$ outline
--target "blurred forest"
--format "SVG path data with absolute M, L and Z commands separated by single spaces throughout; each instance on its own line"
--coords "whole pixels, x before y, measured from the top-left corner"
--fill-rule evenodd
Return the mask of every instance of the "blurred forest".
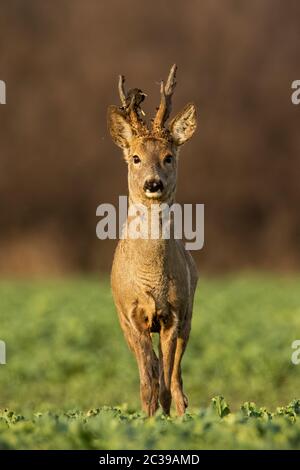
M 117 75 L 123 72 L 129 87 L 139 87 L 148 94 L 144 109 L 152 115 L 159 101 L 159 80 L 167 75 L 172 62 L 178 63 L 178 82 L 174 98 L 174 114 L 191 100 L 197 104 L 199 120 L 197 133 L 181 152 L 177 200 L 182 203 L 205 203 L 205 248 L 195 254 L 200 270 L 222 272 L 236 269 L 297 270 L 300 266 L 300 159 L 300 106 L 291 104 L 291 82 L 300 78 L 300 1 L 264 0 L 206 0 L 141 2 L 136 0 L 102 2 L 94 0 L 0 0 L 0 78 L 7 84 L 7 104 L 0 107 L 0 276 L 53 275 L 82 272 L 105 271 L 110 268 L 115 242 L 97 240 L 95 230 L 97 222 L 96 207 L 103 202 L 117 203 L 118 196 L 127 192 L 126 167 L 119 150 L 111 141 L 106 128 L 106 109 L 109 104 L 118 104 Z

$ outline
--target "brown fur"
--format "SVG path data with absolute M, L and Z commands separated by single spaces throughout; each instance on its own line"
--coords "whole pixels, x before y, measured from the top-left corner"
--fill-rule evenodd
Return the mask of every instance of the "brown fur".
M 121 326 L 130 349 L 136 356 L 140 378 L 140 393 L 143 410 L 150 416 L 154 414 L 160 402 L 164 412 L 169 415 L 173 397 L 178 415 L 183 415 L 187 406 L 187 399 L 183 392 L 181 372 L 181 360 L 187 344 L 191 327 L 193 299 L 197 281 L 197 271 L 190 253 L 186 251 L 183 242 L 172 237 L 168 239 L 133 239 L 127 238 L 119 241 L 114 258 L 111 277 L 112 290 Z M 173 76 L 168 78 L 169 88 L 162 86 L 162 103 L 159 111 L 162 117 L 158 116 L 155 121 L 155 129 L 147 132 L 144 123 L 139 130 L 140 114 L 139 106 L 134 107 L 134 97 L 132 98 L 130 111 L 126 112 L 126 103 L 122 108 L 110 107 L 108 111 L 108 124 L 113 139 L 123 150 L 128 167 L 129 203 L 142 203 L 150 210 L 152 204 L 164 202 L 170 205 L 174 202 L 176 187 L 179 147 L 191 137 L 196 127 L 195 107 L 191 104 L 187 105 L 182 112 L 178 114 L 167 129 L 163 127 L 164 123 L 163 117 L 169 114 L 163 107 L 163 94 L 174 89 L 175 72 L 173 67 Z M 160 180 L 163 185 L 162 193 L 156 197 L 149 198 L 144 189 L 144 182 L 150 180 Z M 159 358 L 154 351 L 151 336 L 155 332 L 159 333 Z M 166 163 L 165 159 L 166 155 L 172 155 L 171 162 Z M 125 91 L 120 93 L 123 104 L 126 98 Z M 140 163 L 134 163 L 133 156 L 139 156 Z M 169 94 L 167 103 L 169 106 L 171 98 Z M 157 132 L 162 125 L 161 135 Z M 135 113 L 134 123 L 131 113 Z

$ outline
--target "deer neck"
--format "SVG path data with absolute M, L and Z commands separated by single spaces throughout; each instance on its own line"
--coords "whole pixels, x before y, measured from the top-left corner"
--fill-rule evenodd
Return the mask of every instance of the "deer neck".
M 131 225 L 134 220 L 138 223 L 138 219 L 129 213 L 126 224 L 126 229 L 129 229 L 129 233 L 124 240 L 130 249 L 135 253 L 134 258 L 138 259 L 139 264 L 149 265 L 153 265 L 153 263 L 163 265 L 164 261 L 167 257 L 175 242 L 173 228 L 173 223 L 171 220 L 170 233 L 170 237 L 166 238 L 162 236 L 162 212 L 156 208 L 154 219 L 153 218 L 154 205 L 158 206 L 158 203 L 149 203 L 147 206 L 143 205 L 143 209 L 144 211 L 142 217 L 146 218 L 148 224 L 142 236 L 138 238 L 132 238 L 130 235 L 130 229 Z M 129 195 L 129 208 L 131 204 L 136 207 L 136 204 Z M 167 203 L 170 207 L 174 202 L 173 200 Z

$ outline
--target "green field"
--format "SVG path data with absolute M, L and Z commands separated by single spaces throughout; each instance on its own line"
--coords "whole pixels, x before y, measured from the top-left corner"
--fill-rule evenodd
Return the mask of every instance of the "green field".
M 148 420 L 140 413 L 137 370 L 134 358 L 128 350 L 118 324 L 107 280 L 84 279 L 30 282 L 21 281 L 0 283 L 0 340 L 5 341 L 7 348 L 7 365 L 0 365 L 0 448 L 79 448 L 111 449 L 158 448 L 188 449 L 207 448 L 300 448 L 300 373 L 300 367 L 291 363 L 291 343 L 300 337 L 300 278 L 245 274 L 240 276 L 200 280 L 196 298 L 191 338 L 183 363 L 184 385 L 190 404 L 189 413 L 183 418 L 166 418 L 159 411 L 156 417 Z M 230 413 L 223 399 L 211 399 L 220 395 L 224 396 L 231 409 Z

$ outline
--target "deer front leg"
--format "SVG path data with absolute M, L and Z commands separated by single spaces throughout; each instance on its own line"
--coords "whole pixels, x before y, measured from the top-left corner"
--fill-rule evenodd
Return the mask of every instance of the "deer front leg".
M 143 328 L 142 324 L 134 319 L 129 320 L 127 316 L 123 315 L 120 309 L 118 309 L 119 317 L 121 326 L 128 345 L 129 347 L 136 357 L 139 371 L 140 381 L 140 394 L 143 411 L 149 416 L 153 416 L 158 407 L 159 381 L 159 363 L 153 348 L 152 342 L 149 330 L 147 328 Z
M 178 336 L 176 344 L 176 348 L 171 383 L 171 389 L 172 397 L 174 400 L 177 414 L 180 416 L 184 414 L 186 409 L 188 405 L 188 400 L 186 396 L 183 391 L 183 384 L 181 372 L 181 361 L 187 345 L 191 328 L 191 311 L 189 311 L 184 324 L 180 330 Z
M 159 350 L 159 360 L 160 378 L 160 382 L 159 397 L 161 405 L 165 414 L 169 415 L 170 413 L 171 402 L 172 398 L 171 393 L 171 380 L 173 368 L 176 345 L 177 331 L 177 325 L 174 323 L 168 326 L 168 323 L 162 325 L 160 333 Z
M 140 393 L 142 408 L 145 413 L 149 416 L 153 416 L 158 408 L 159 380 L 159 373 L 158 360 L 153 349 L 151 337 L 149 332 L 143 332 L 142 334 L 138 335 L 133 334 L 132 339 L 133 337 L 134 350 L 138 364 L 140 380 Z
M 172 375 L 171 384 L 171 388 L 172 398 L 174 399 L 177 415 L 182 416 L 185 412 L 188 405 L 188 400 L 186 396 L 183 392 L 183 385 L 181 371 L 181 361 L 187 344 L 188 338 L 183 338 L 179 337 L 177 340 L 173 371 Z

